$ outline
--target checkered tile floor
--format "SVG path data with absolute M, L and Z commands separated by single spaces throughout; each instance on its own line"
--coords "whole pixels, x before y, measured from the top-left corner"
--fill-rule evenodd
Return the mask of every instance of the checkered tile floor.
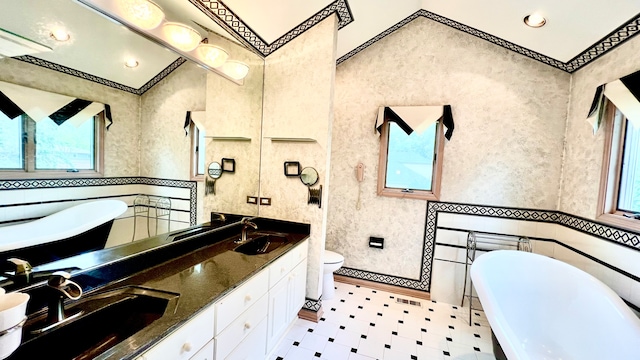
M 421 360 L 442 359 L 483 360 L 495 359 L 492 353 L 490 329 L 483 312 L 473 310 L 472 319 L 473 325 L 468 325 L 468 309 L 453 305 L 414 298 L 342 283 L 336 283 L 336 295 L 334 299 L 323 301 L 324 316 L 318 323 L 298 319 L 270 357 L 269 360 L 364 360 L 381 359 L 388 360 L 417 359 Z M 397 302 L 397 297 L 421 302 L 421 307 Z

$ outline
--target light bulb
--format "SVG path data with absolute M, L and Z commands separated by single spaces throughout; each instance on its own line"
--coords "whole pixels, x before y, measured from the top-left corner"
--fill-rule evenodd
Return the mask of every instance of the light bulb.
M 51 38 L 52 38 L 57 41 L 62 42 L 68 41 L 70 39 L 70 35 L 65 29 L 61 28 L 57 28 L 53 30 L 50 33 Z
M 239 61 L 233 60 L 229 60 L 222 65 L 222 69 L 223 73 L 235 80 L 240 80 L 246 77 L 249 71 L 248 65 Z
M 201 35 L 194 29 L 184 24 L 172 22 L 167 22 L 162 27 L 162 31 L 167 41 L 178 49 L 187 52 L 195 49 L 201 41 L 202 39 Z
M 215 68 L 219 67 L 225 63 L 229 56 L 227 52 L 223 49 L 215 45 L 205 44 L 200 44 L 197 49 L 197 53 L 199 58 L 203 60 L 206 64 Z
M 139 28 L 146 30 L 150 30 L 156 28 L 164 19 L 165 15 L 161 8 L 156 4 L 147 0 L 118 0 L 118 8 L 122 16 Z
M 538 28 L 544 26 L 546 23 L 546 19 L 539 13 L 535 13 L 525 16 L 524 21 L 525 24 L 531 27 Z

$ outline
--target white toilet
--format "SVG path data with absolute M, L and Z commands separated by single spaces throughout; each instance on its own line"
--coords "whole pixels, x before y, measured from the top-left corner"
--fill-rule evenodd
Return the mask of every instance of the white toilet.
M 333 272 L 341 268 L 344 263 L 344 257 L 340 254 L 327 250 L 325 250 L 324 257 L 324 266 L 323 270 L 324 274 L 323 285 L 322 299 L 325 300 L 333 298 L 335 295 L 334 281 Z

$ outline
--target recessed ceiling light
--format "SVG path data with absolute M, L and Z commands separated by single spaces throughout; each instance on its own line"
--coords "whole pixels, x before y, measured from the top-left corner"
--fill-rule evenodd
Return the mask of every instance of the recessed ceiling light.
M 136 59 L 130 58 L 125 61 L 125 66 L 129 68 L 134 68 L 138 66 L 139 64 L 139 63 Z
M 159 26 L 164 19 L 165 15 L 161 8 L 158 5 L 151 1 L 145 0 L 119 0 L 118 3 L 120 13 L 125 19 L 144 30 L 150 30 Z
M 532 13 L 532 14 L 525 16 L 523 20 L 526 25 L 530 27 L 537 28 L 544 26 L 546 24 L 546 20 L 541 14 L 537 13 Z
M 57 41 L 62 42 L 68 41 L 70 39 L 70 35 L 66 30 L 61 28 L 53 29 L 50 33 L 50 37 Z

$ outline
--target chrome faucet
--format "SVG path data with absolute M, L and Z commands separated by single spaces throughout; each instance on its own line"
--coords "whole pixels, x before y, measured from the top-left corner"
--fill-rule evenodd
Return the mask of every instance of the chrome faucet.
M 226 221 L 226 217 L 225 214 L 221 213 L 211 212 L 211 221 L 217 220 L 221 222 L 225 222 Z
M 256 224 L 252 222 L 251 222 L 249 218 L 241 218 L 241 223 L 243 226 L 241 231 L 241 235 L 240 239 L 235 241 L 235 243 L 240 244 L 244 244 L 247 240 L 247 231 L 249 227 L 253 228 L 255 231 L 258 228 Z
M 62 271 L 56 271 L 49 278 L 47 285 L 51 292 L 51 296 L 49 300 L 49 304 L 47 322 L 50 324 L 57 324 L 67 319 L 64 308 L 64 299 L 78 300 L 82 294 L 82 288 L 76 283 L 70 280 L 70 273 Z M 74 317 L 78 315 L 73 314 Z

